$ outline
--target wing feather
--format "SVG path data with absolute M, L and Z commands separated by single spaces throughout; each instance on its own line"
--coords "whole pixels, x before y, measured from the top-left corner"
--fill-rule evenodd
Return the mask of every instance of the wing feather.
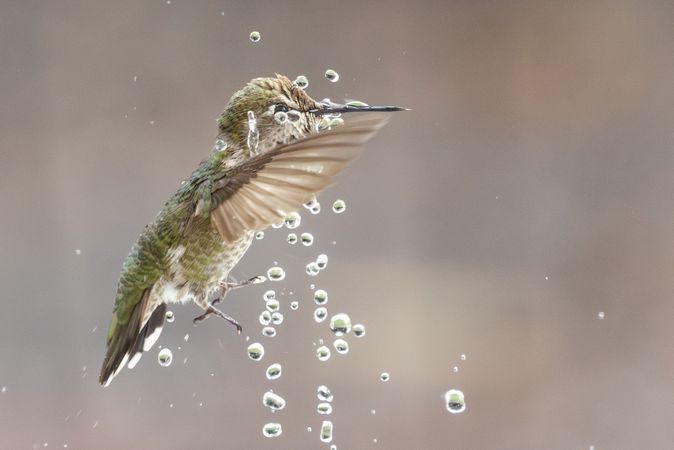
M 296 210 L 313 196 L 333 184 L 332 178 L 339 173 L 362 152 L 362 147 L 388 120 L 388 116 L 379 114 L 360 116 L 335 129 L 310 136 L 291 144 L 280 146 L 270 151 L 252 158 L 234 168 L 222 179 L 216 183 L 212 195 L 214 207 L 210 218 L 225 241 L 234 242 L 247 230 L 261 230 L 276 222 L 286 214 Z

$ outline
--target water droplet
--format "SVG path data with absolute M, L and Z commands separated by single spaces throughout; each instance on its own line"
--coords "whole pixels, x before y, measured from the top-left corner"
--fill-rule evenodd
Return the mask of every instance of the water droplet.
M 292 212 L 286 216 L 284 220 L 285 226 L 289 229 L 294 229 L 300 226 L 301 222 L 301 215 L 297 212 Z
M 307 232 L 305 232 L 301 234 L 300 239 L 303 245 L 306 246 L 311 246 L 313 243 L 314 238 L 312 234 Z
M 289 233 L 287 237 L 287 242 L 292 245 L 296 244 L 298 240 L 298 239 L 297 235 L 294 233 Z
M 318 414 L 327 415 L 331 414 L 332 412 L 332 406 L 331 404 L 326 402 L 322 402 L 317 405 L 317 410 Z
M 361 337 L 365 335 L 366 331 L 365 326 L 362 324 L 355 324 L 353 327 L 353 333 L 355 337 Z
M 463 353 L 460 355 L 460 359 L 463 361 L 467 360 L 466 359 L 466 355 L 467 354 Z
M 328 311 L 325 307 L 318 307 L 314 312 L 314 319 L 317 323 L 321 323 L 322 322 L 326 319 Z
M 459 369 L 459 367 L 458 366 L 454 366 L 452 369 L 453 373 L 458 373 Z
M 305 270 L 308 275 L 312 276 L 316 276 L 320 271 L 320 269 L 315 261 L 311 261 L 313 262 L 308 263 Z
M 189 334 L 185 334 L 184 339 L 184 340 L 186 343 L 189 339 Z
M 447 410 L 451 413 L 455 414 L 460 413 L 464 411 L 466 407 L 464 395 L 462 391 L 455 389 L 451 389 L 445 393 L 444 397 Z
M 221 139 L 217 139 L 215 142 L 213 149 L 213 150 L 217 152 L 221 152 L 225 150 L 227 147 L 227 145 L 225 141 Z
M 339 79 L 339 75 L 336 71 L 332 69 L 329 69 L 325 71 L 325 78 L 331 82 L 337 82 Z
M 317 305 L 323 305 L 327 303 L 328 301 L 328 294 L 325 290 L 321 289 L 319 289 L 315 291 L 314 296 L 314 300 Z
M 0 388 L 0 393 L 6 393 L 7 391 L 7 386 L 2 386 L 1 390 Z
M 307 77 L 303 75 L 299 75 L 294 81 L 294 85 L 301 89 L 305 89 L 308 87 L 309 83 Z
M 275 328 L 270 326 L 267 326 L 262 329 L 262 333 L 265 337 L 269 337 L 271 338 L 276 336 L 276 330 Z
M 269 380 L 275 380 L 281 377 L 282 372 L 282 368 L 281 364 L 277 363 L 274 363 L 269 366 L 266 371 L 266 375 Z
M 262 432 L 265 437 L 271 438 L 280 436 L 282 433 L 282 427 L 280 423 L 268 423 L 263 426 L 263 428 Z
M 260 314 L 259 319 L 259 321 L 261 325 L 266 326 L 270 324 L 271 320 L 271 312 L 267 310 L 265 310 Z
M 333 212 L 338 213 L 338 214 L 344 212 L 346 208 L 346 204 L 345 204 L 344 200 L 338 199 L 333 204 L 332 208 Z
M 316 215 L 320 213 L 321 211 L 321 207 L 320 203 L 316 202 L 312 207 L 310 210 L 311 214 Z
M 278 223 L 272 224 L 272 228 L 277 229 L 281 228 L 284 224 L 284 222 L 282 221 Z
M 158 360 L 159 364 L 163 367 L 167 367 L 171 365 L 172 359 L 172 354 L 171 350 L 167 348 L 164 348 L 158 352 Z
M 330 129 L 334 127 L 336 128 L 337 127 L 344 125 L 345 122 L 344 121 L 341 117 L 334 117 L 336 118 L 331 118 L 329 123 L 328 128 Z
M 337 450 L 337 446 L 334 444 L 330 446 L 330 450 Z
M 256 124 L 256 120 L 255 115 L 253 111 L 248 111 L 248 124 L 247 147 L 251 153 L 256 153 L 259 142 L 259 131 Z
M 273 324 L 275 325 L 279 325 L 283 323 L 284 318 L 283 314 L 277 311 L 276 311 L 271 314 L 271 319 Z
M 76 249 L 75 252 L 76 255 L 81 255 L 82 253 L 81 249 Z
M 317 389 L 317 395 L 318 399 L 324 402 L 331 402 L 333 399 L 333 395 L 328 387 L 324 385 L 320 385 Z
M 259 231 L 255 233 L 255 237 L 258 241 L 259 240 L 263 239 L 265 235 L 263 231 Z
M 348 353 L 349 349 L 349 346 L 347 341 L 343 339 L 336 339 L 333 344 L 334 347 L 336 351 L 340 354 L 344 354 Z
M 268 407 L 273 411 L 281 410 L 286 406 L 286 402 L 281 396 L 271 391 L 267 391 L 263 396 L 263 404 Z
M 272 281 L 280 281 L 284 279 L 286 275 L 284 269 L 278 266 L 274 266 L 274 267 L 269 268 L 267 274 L 268 278 Z
M 382 372 L 380 376 L 380 380 L 383 382 L 386 382 L 390 380 L 390 376 L 388 372 Z
M 316 124 L 316 131 L 319 131 L 318 132 L 330 129 L 331 119 L 326 115 L 325 115 L 321 117 L 320 118 Z
M 598 311 L 597 317 L 599 320 L 603 320 L 605 317 L 605 312 L 601 311 L 599 313 Z
M 271 300 L 266 301 L 266 308 L 269 312 L 273 312 L 278 311 L 280 307 L 280 303 L 278 300 L 274 299 L 269 299 Z
M 294 311 L 298 310 L 299 306 L 299 302 L 297 301 L 292 301 L 290 304 L 290 309 Z
M 316 262 L 320 270 L 326 269 L 328 261 L 328 258 L 326 254 L 321 254 L 317 256 Z
M 339 337 L 349 333 L 352 327 L 350 318 L 347 314 L 343 313 L 338 313 L 333 316 L 330 321 L 330 328 L 335 335 Z
M 261 40 L 261 36 L 260 32 L 256 31 L 252 31 L 249 36 L 250 40 L 255 43 L 260 41 Z
M 165 312 L 165 320 L 169 323 L 170 323 L 174 322 L 175 318 L 173 311 L 169 311 L 171 310 Z
M 372 415 L 375 415 L 376 414 L 376 410 L 374 409 L 372 409 L 371 412 Z
M 249 358 L 255 361 L 258 361 L 262 359 L 264 355 L 264 348 L 262 344 L 258 343 L 254 343 L 249 345 L 247 350 Z
M 312 431 L 312 427 L 308 426 L 310 427 L 307 427 L 307 432 L 311 432 Z
M 313 197 L 307 202 L 302 205 L 306 208 L 306 209 L 311 210 L 318 202 L 315 196 L 311 196 Z
M 346 102 L 347 107 L 348 106 L 361 107 L 370 106 L 366 103 L 358 100 L 353 100 Z
M 282 111 L 277 111 L 279 112 L 274 113 L 274 118 L 277 124 L 283 124 L 287 122 L 288 120 L 288 116 L 286 112 Z
M 332 421 L 327 421 L 327 420 L 322 422 L 320 433 L 320 440 L 325 443 L 328 443 L 332 441 L 333 424 Z
M 331 353 L 330 349 L 326 346 L 322 346 L 318 348 L 317 347 L 316 354 L 317 358 L 321 361 L 326 361 L 330 359 Z
M 273 290 L 269 290 L 264 293 L 263 298 L 266 301 L 268 301 L 272 299 L 275 299 L 276 295 L 275 291 Z

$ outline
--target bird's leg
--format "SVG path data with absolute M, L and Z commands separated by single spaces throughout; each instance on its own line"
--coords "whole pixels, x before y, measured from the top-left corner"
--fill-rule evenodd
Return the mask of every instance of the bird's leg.
M 214 307 L 211 302 L 202 315 L 197 317 L 192 320 L 195 325 L 202 322 L 213 314 L 227 321 L 236 327 L 237 331 L 239 334 L 242 332 L 242 328 L 240 324 L 233 318 L 227 315 L 218 309 Z
M 222 301 L 229 291 L 235 289 L 248 285 L 261 283 L 267 280 L 265 276 L 257 276 L 241 282 L 221 282 L 220 285 L 222 292 L 219 296 L 211 301 L 208 305 L 203 314 L 193 319 L 193 323 L 196 325 L 202 322 L 208 318 L 213 314 L 226 320 L 232 324 L 237 328 L 238 333 L 241 333 L 242 328 L 236 320 L 217 309 L 214 305 Z

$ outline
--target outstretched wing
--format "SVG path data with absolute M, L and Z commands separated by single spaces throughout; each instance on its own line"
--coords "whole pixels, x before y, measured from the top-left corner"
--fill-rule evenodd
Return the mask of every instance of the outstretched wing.
M 310 136 L 296 142 L 279 147 L 250 159 L 228 173 L 226 177 L 213 184 L 212 198 L 214 207 L 210 217 L 225 242 L 234 242 L 247 230 L 261 230 L 278 221 L 289 213 L 296 210 L 314 195 L 332 185 L 332 178 L 339 173 L 360 154 L 363 145 L 387 123 L 389 116 L 379 114 L 359 116 L 337 128 Z

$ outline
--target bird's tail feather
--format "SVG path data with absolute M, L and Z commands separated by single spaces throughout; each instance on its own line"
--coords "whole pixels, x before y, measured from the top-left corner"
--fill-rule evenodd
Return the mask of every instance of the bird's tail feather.
M 159 337 L 164 323 L 167 306 L 163 303 L 156 307 L 145 324 L 143 325 L 141 321 L 148 303 L 151 288 L 147 288 L 143 293 L 140 300 L 136 305 L 129 319 L 126 324 L 116 323 L 108 343 L 108 348 L 102 366 L 99 381 L 103 386 L 108 386 L 112 380 L 123 368 L 128 363 L 128 368 L 133 368 L 137 363 L 143 352 L 149 350 Z

